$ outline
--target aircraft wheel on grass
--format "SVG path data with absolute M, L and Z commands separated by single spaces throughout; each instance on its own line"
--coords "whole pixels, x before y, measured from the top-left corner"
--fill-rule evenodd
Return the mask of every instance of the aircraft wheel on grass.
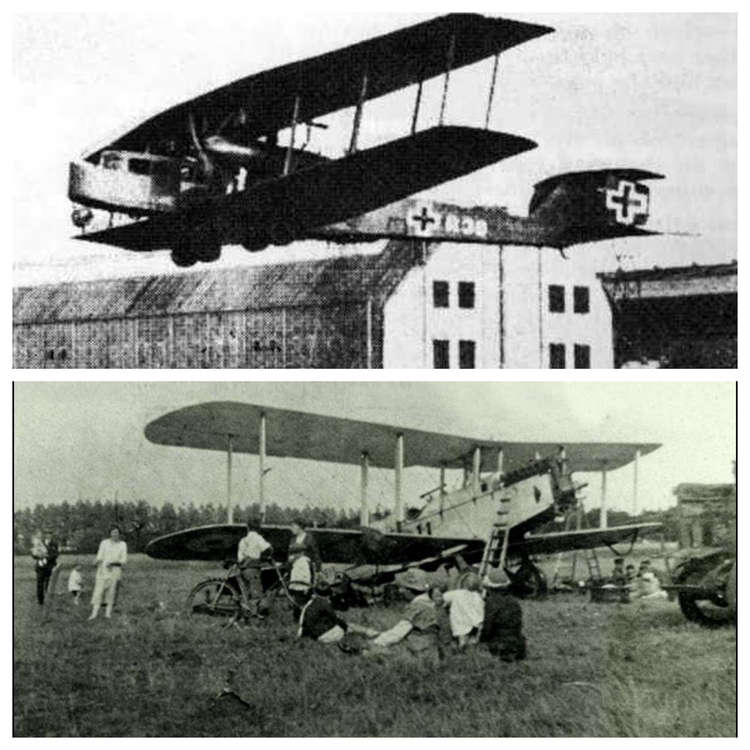
M 523 562 L 519 568 L 512 572 L 506 570 L 511 580 L 511 590 L 514 595 L 523 598 L 528 598 L 539 599 L 546 595 L 548 588 L 546 578 L 540 569 L 533 563 L 529 560 Z
M 227 617 L 235 615 L 240 607 L 241 597 L 236 588 L 223 579 L 209 579 L 196 585 L 188 596 L 186 603 L 187 615 L 203 615 L 223 617 Z
M 711 598 L 687 591 L 679 591 L 678 596 L 679 605 L 686 619 L 700 624 L 707 627 L 718 627 L 728 624 L 732 619 L 731 605 L 728 607 L 728 602 L 718 595 Z M 675 583 L 690 585 L 700 585 L 703 581 L 705 574 L 702 570 L 695 570 L 687 573 L 678 579 Z M 728 589 L 730 589 L 732 577 L 730 573 Z M 735 590 L 735 604 L 736 602 L 736 588 Z

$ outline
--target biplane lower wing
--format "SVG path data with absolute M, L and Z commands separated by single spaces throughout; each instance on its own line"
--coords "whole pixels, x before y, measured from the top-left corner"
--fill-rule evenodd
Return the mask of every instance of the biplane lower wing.
M 315 528 L 306 530 L 315 538 L 323 562 L 339 564 L 397 566 L 423 561 L 441 561 L 443 556 L 460 547 L 462 556 L 469 562 L 478 562 L 484 548 L 484 541 L 480 539 L 453 538 L 414 534 L 382 533 L 372 529 L 328 529 Z M 159 559 L 217 561 L 235 558 L 239 541 L 247 532 L 243 524 L 219 524 L 191 528 L 166 535 L 152 540 L 145 549 L 149 556 Z M 618 543 L 635 541 L 639 534 L 660 529 L 659 523 L 646 523 L 599 529 L 552 533 L 541 535 L 530 535 L 521 540 L 510 541 L 509 553 L 515 555 L 548 554 L 613 545 Z M 292 533 L 288 527 L 268 525 L 263 527 L 262 533 L 272 546 L 277 559 L 285 560 Z
M 221 244 L 241 244 L 260 247 L 304 238 L 316 228 L 353 218 L 445 182 L 461 177 L 536 147 L 533 141 L 519 136 L 468 127 L 439 126 L 384 144 L 252 185 L 246 191 L 218 196 L 192 208 L 77 237 L 82 240 L 113 245 L 135 251 L 149 251 L 176 247 L 185 232 L 217 234 Z
M 323 562 L 358 565 L 397 565 L 432 559 L 439 559 L 442 553 L 460 547 L 468 551 L 481 554 L 484 545 L 484 541 L 405 534 L 385 534 L 372 529 L 329 529 L 313 528 L 306 531 L 315 538 Z M 216 561 L 235 558 L 239 541 L 247 532 L 243 524 L 219 524 L 191 528 L 166 535 L 153 540 L 148 544 L 146 551 L 149 556 L 159 559 Z M 263 527 L 262 534 L 272 546 L 277 559 L 285 561 L 292 534 L 288 527 L 268 525 Z
M 511 542 L 508 550 L 512 552 L 521 551 L 528 555 L 547 554 L 609 546 L 623 542 L 629 543 L 635 541 L 640 534 L 656 531 L 662 527 L 660 523 L 642 523 L 596 529 L 588 529 L 550 533 L 526 536 L 522 541 Z

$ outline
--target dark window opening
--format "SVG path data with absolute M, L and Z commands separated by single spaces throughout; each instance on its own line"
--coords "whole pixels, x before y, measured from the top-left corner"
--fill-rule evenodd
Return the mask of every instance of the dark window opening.
M 435 308 L 449 308 L 449 283 L 446 281 L 433 281 L 433 304 Z
M 566 359 L 565 344 L 556 344 L 554 343 L 549 345 L 550 369 L 566 369 Z
M 549 301 L 549 311 L 553 313 L 565 313 L 565 293 L 564 286 L 560 285 L 549 285 L 548 289 Z
M 462 369 L 475 369 L 475 341 L 461 340 L 459 343 L 459 367 Z
M 590 355 L 591 349 L 589 345 L 574 344 L 574 361 L 576 369 L 590 369 Z
M 458 283 L 458 291 L 459 307 L 466 309 L 473 309 L 475 305 L 475 284 L 472 282 L 462 282 L 464 281 Z
M 62 348 L 59 355 L 59 359 L 64 361 L 67 358 L 67 354 L 66 349 Z
M 584 314 L 589 313 L 590 308 L 589 291 L 589 287 L 575 286 L 574 289 L 574 313 Z
M 130 172 L 137 175 L 148 176 L 151 172 L 151 162 L 144 159 L 132 158 L 129 160 L 128 167 Z
M 54 360 L 54 350 L 51 349 L 46 351 L 46 357 L 44 357 L 48 360 Z
M 433 340 L 433 365 L 434 369 L 449 369 L 450 365 L 449 348 L 449 340 Z

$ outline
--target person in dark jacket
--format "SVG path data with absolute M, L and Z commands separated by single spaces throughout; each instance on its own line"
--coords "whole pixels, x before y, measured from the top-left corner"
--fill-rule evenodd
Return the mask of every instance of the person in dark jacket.
M 368 628 L 348 623 L 335 612 L 330 600 L 331 586 L 326 578 L 320 576 L 315 586 L 312 596 L 302 609 L 299 619 L 298 637 L 307 637 L 322 643 L 339 643 L 348 632 L 358 633 L 369 638 L 378 635 L 378 631 Z
M 484 582 L 486 594 L 483 626 L 480 633 L 480 642 L 487 644 L 489 652 L 507 662 L 526 659 L 526 640 L 522 632 L 523 616 L 519 601 L 509 591 L 509 582 L 502 572 L 493 574 Z
M 307 637 L 322 643 L 337 643 L 342 639 L 349 628 L 347 622 L 337 615 L 329 599 L 331 591 L 330 584 L 324 579 L 319 579 L 312 596 L 302 609 L 299 620 L 298 637 Z
M 31 554 L 35 561 L 36 583 L 36 595 L 39 605 L 43 605 L 48 588 L 51 575 L 56 566 L 59 553 L 59 549 L 58 544 L 49 530 L 45 530 L 43 534 L 37 537 L 33 540 Z

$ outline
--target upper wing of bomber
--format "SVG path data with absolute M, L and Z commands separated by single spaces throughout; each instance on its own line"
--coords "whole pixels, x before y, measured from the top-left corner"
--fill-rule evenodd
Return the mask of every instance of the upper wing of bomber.
M 475 14 L 452 14 L 432 19 L 334 51 L 248 76 L 171 107 L 144 121 L 109 144 L 112 148 L 138 151 L 155 142 L 165 139 L 189 140 L 189 117 L 205 131 L 218 132 L 228 117 L 241 110 L 244 116 L 243 129 L 249 139 L 276 132 L 290 125 L 297 99 L 297 122 L 310 122 L 320 116 L 355 105 L 362 99 L 373 99 L 441 74 L 447 70 L 461 68 L 553 31 L 550 27 L 505 19 L 489 18 Z M 90 157 L 99 151 L 100 147 L 88 152 Z

